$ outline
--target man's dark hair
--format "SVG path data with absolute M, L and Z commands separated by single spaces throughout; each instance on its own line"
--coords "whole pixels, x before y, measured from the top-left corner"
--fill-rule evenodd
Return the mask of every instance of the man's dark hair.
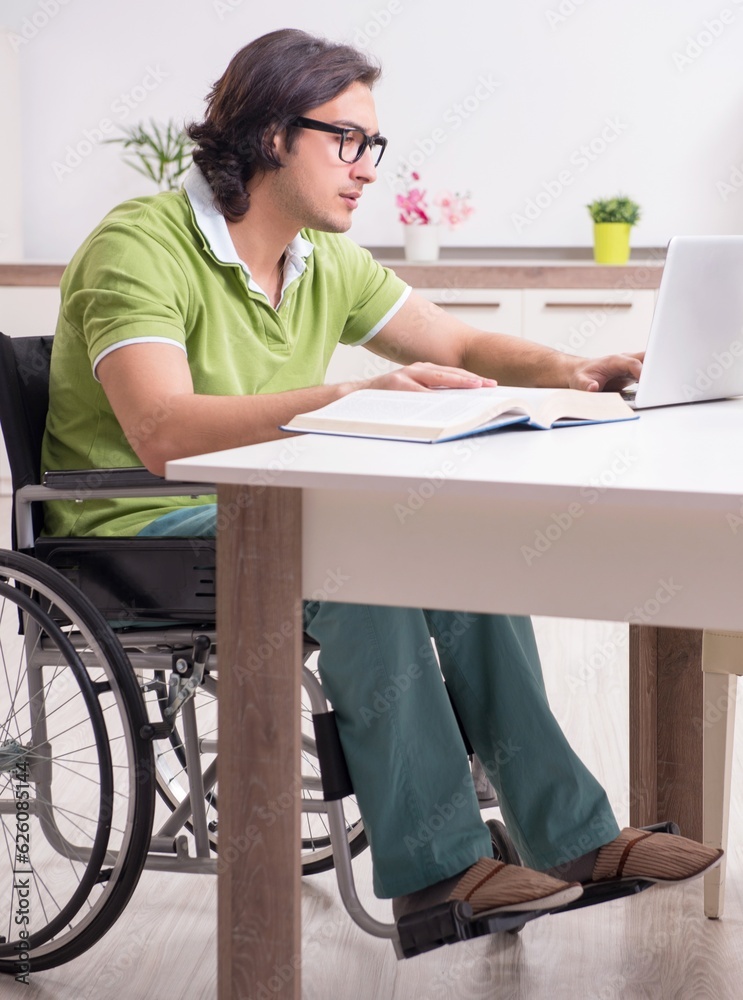
M 207 97 L 207 112 L 203 122 L 190 124 L 186 131 L 196 145 L 193 157 L 212 187 L 215 206 L 231 222 L 239 221 L 248 210 L 250 200 L 244 186 L 256 172 L 278 169 L 283 165 L 272 148 L 272 140 L 285 127 L 288 150 L 298 130 L 288 127 L 293 118 L 304 115 L 310 109 L 333 99 L 357 81 L 372 87 L 380 75 L 380 68 L 363 53 L 348 45 L 333 43 L 296 29 L 282 29 L 263 35 L 238 51 Z

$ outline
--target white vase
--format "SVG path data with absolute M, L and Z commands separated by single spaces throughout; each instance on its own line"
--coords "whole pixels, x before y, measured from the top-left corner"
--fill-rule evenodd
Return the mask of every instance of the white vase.
M 420 262 L 437 260 L 439 256 L 439 227 L 433 224 L 421 225 L 410 224 L 412 225 L 403 225 L 405 260 Z

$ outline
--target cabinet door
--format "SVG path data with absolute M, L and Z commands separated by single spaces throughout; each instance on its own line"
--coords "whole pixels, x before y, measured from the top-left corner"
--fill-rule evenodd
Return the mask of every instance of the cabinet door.
M 452 315 L 479 329 L 518 336 L 522 336 L 522 291 L 517 289 L 427 288 L 417 290 L 419 294 L 440 306 Z
M 524 295 L 524 338 L 572 354 L 587 357 L 594 357 L 617 352 L 637 352 L 645 349 L 655 302 L 654 290 L 601 289 L 557 290 L 525 290 Z

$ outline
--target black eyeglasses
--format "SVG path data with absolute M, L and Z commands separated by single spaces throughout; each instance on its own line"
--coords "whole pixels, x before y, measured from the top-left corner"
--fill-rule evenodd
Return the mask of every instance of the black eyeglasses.
M 360 160 L 367 148 L 371 150 L 374 166 L 378 165 L 386 148 L 388 139 L 380 135 L 369 136 L 360 129 L 344 128 L 320 121 L 303 117 L 296 117 L 289 124 L 293 126 L 340 135 L 339 158 L 346 163 L 354 163 Z

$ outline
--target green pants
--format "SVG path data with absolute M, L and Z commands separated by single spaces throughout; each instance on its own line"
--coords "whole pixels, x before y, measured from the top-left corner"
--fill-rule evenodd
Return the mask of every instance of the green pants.
M 343 748 L 372 851 L 375 894 L 388 898 L 412 892 L 455 874 L 491 853 L 489 834 L 481 817 L 466 754 L 452 704 L 497 793 L 505 823 L 525 864 L 538 869 L 556 866 L 614 839 L 620 831 L 603 789 L 573 752 L 549 708 L 531 622 L 526 618 L 308 601 L 304 608 L 305 630 L 320 643 L 319 671 L 325 692 L 335 709 Z M 143 534 L 214 535 L 214 505 L 206 505 L 195 519 L 193 510 L 169 514 L 148 526 Z M 436 662 L 430 639 L 435 641 L 440 664 Z
M 406 894 L 447 877 L 492 854 L 488 832 L 481 818 L 464 746 L 452 704 L 497 793 L 505 823 L 525 864 L 540 869 L 555 866 L 613 840 L 620 832 L 604 791 L 572 750 L 549 708 L 531 623 L 528 618 L 311 602 L 305 605 L 305 630 L 320 643 L 319 670 L 323 686 L 336 712 L 341 740 L 373 853 L 375 894 L 386 898 Z M 440 661 L 439 667 L 430 644 L 433 636 Z

